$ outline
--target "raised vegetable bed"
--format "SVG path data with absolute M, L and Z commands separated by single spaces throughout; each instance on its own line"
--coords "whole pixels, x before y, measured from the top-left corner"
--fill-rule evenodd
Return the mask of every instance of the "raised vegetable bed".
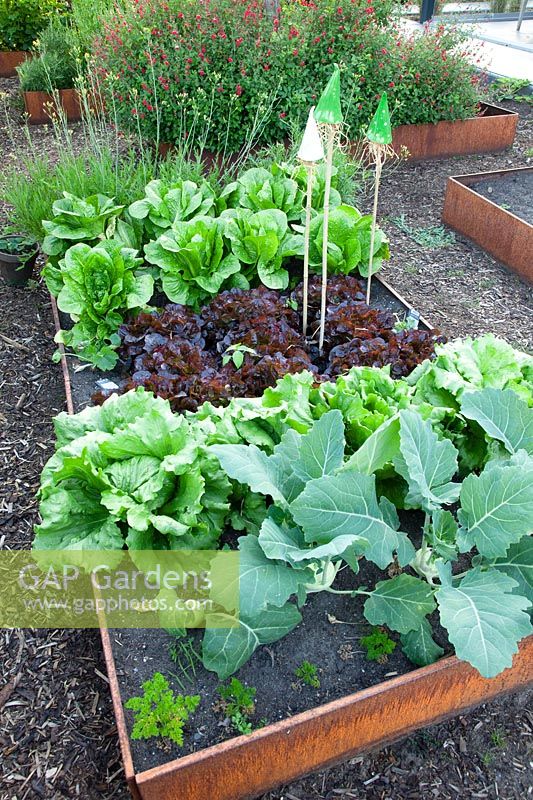
M 142 752 L 130 742 L 131 718 L 124 712 L 124 701 L 132 694 L 133 682 L 127 683 L 126 671 L 140 681 L 154 668 L 166 667 L 168 656 L 163 651 L 165 634 L 161 632 L 128 631 L 115 648 L 113 641 L 121 636 L 104 628 L 101 632 L 127 781 L 133 796 L 145 800 L 169 800 L 178 796 L 184 800 L 235 800 L 252 797 L 304 774 L 375 746 L 387 743 L 415 729 L 450 717 L 475 705 L 532 683 L 533 636 L 524 640 L 511 668 L 488 681 L 467 664 L 451 656 L 422 669 L 413 669 L 399 653 L 360 681 L 361 658 L 353 667 L 354 687 L 363 687 L 354 693 L 346 690 L 346 674 L 341 697 L 333 685 L 330 691 L 331 702 L 326 702 L 328 695 L 320 695 L 318 703 L 306 702 L 303 710 L 286 717 L 283 705 L 279 710 L 280 720 L 244 736 L 238 736 L 177 758 L 169 758 L 165 751 L 149 746 Z M 304 622 L 294 633 L 300 636 L 300 643 L 312 638 L 315 621 L 323 626 L 326 612 L 344 621 L 342 602 L 337 596 L 326 598 L 315 596 L 308 606 Z M 94 379 L 86 372 L 69 374 L 65 358 L 63 364 L 68 407 L 76 410 L 86 403 L 94 386 Z M 291 649 L 291 635 L 275 645 Z M 389 292 L 389 303 L 402 307 L 398 298 Z M 197 685 L 202 696 L 207 689 L 201 676 Z M 262 685 L 269 685 L 270 673 L 265 671 Z M 263 662 L 268 666 L 270 658 L 262 653 Z M 211 684 L 219 682 L 211 674 Z M 338 630 L 340 626 L 328 620 Z
M 328 766 L 376 746 L 383 746 L 417 729 L 459 714 L 476 705 L 532 684 L 533 637 L 524 640 L 511 668 L 491 680 L 483 679 L 474 669 L 453 657 L 384 682 L 255 731 L 144 771 L 135 771 L 109 631 L 103 628 L 101 632 L 127 783 L 133 796 L 145 800 L 172 800 L 177 797 L 183 800 L 239 800 L 253 797 L 315 770 Z
M 398 155 L 405 147 L 409 152 L 409 159 L 420 160 L 449 157 L 449 156 L 500 151 L 511 146 L 514 141 L 518 119 L 518 114 L 500 107 L 481 102 L 479 115 L 465 120 L 449 121 L 441 121 L 435 124 L 403 125 L 396 127 L 393 131 L 393 146 Z
M 442 218 L 445 223 L 473 241 L 527 281 L 533 284 L 533 216 L 531 206 L 533 179 L 533 167 L 456 176 L 448 178 Z
M 29 124 L 47 124 L 58 113 L 56 97 L 52 94 L 46 92 L 36 91 L 23 92 L 25 108 L 28 116 L 27 120 Z M 81 112 L 78 94 L 75 89 L 63 89 L 58 90 L 59 104 L 68 121 L 77 121 L 81 119 Z
M 7 78 L 15 77 L 17 75 L 16 68 L 18 66 L 29 57 L 30 53 L 23 51 L 0 51 L 0 77 Z

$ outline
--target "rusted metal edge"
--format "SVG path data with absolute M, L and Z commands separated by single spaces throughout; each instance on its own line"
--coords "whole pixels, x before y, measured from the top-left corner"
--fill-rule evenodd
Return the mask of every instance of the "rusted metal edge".
M 124 770 L 125 778 L 132 797 L 136 800 L 142 800 L 138 789 L 125 718 L 122 698 L 120 691 L 109 631 L 107 627 L 100 625 L 100 632 L 104 656 L 111 694 Z
M 475 191 L 475 183 L 492 178 L 496 180 L 507 175 L 533 173 L 533 167 L 521 167 L 507 170 L 500 170 L 453 176 L 448 178 L 442 215 L 443 222 L 472 241 L 528 282 L 533 284 L 533 225 Z
M 71 415 L 75 413 L 73 403 L 71 386 L 70 375 L 64 347 L 62 343 L 58 343 L 58 348 L 61 355 L 61 364 L 65 389 L 67 412 Z M 61 330 L 61 326 L 60 322 L 58 309 L 55 297 L 50 293 L 50 298 L 55 329 L 57 334 Z
M 468 664 L 451 657 L 279 722 L 245 736 L 241 736 L 135 775 L 142 800 L 171 800 L 178 797 L 182 800 L 241 800 L 253 797 L 308 773 L 347 759 L 357 753 L 390 743 L 421 727 L 437 723 L 493 698 L 533 684 L 533 635 L 522 642 L 512 667 L 493 679 L 484 679 Z
M 133 763 L 118 681 L 108 628 L 100 624 L 100 633 L 111 693 L 125 775 L 126 780 L 131 793 L 135 800 L 141 800 L 136 784 Z M 61 354 L 61 364 L 64 383 L 67 411 L 70 416 L 75 413 L 69 369 L 63 344 L 59 343 L 58 347 Z M 50 294 L 53 317 L 56 334 L 60 331 L 61 327 L 57 305 L 55 298 Z
M 392 286 L 383 278 L 377 274 L 373 275 L 373 279 L 377 279 L 383 286 L 386 289 L 408 310 L 414 308 L 402 295 L 392 288 Z M 420 316 L 420 321 L 429 331 L 434 330 L 434 326 L 425 318 L 422 316 Z
M 451 157 L 455 155 L 460 155 L 499 151 L 511 146 L 514 140 L 519 116 L 516 112 L 488 103 L 480 103 L 482 109 L 487 112 L 461 120 L 444 120 L 434 123 L 408 124 L 398 126 L 393 129 L 393 146 L 397 153 L 401 153 L 406 148 L 409 152 L 408 160 L 419 161 Z

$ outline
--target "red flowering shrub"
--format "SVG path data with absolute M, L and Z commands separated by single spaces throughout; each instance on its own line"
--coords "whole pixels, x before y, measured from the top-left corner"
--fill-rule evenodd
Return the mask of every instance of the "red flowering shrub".
M 476 97 L 472 67 L 454 46 L 458 43 L 451 33 L 438 29 L 413 39 L 402 39 L 390 19 L 395 0 L 282 0 L 270 13 L 264 0 L 135 0 L 108 20 L 94 50 L 94 63 L 119 124 L 125 128 L 139 128 L 147 139 L 191 144 L 220 152 L 238 151 L 246 142 L 264 143 L 282 140 L 294 125 L 300 126 L 331 73 L 332 64 L 338 62 L 342 68 L 343 103 L 349 135 L 354 139 L 372 115 L 381 91 L 388 89 L 395 124 L 465 117 L 475 111 Z

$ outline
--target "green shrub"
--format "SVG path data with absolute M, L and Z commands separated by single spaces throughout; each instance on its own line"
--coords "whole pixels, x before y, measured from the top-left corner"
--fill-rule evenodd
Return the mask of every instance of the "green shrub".
M 76 36 L 70 25 L 62 23 L 61 19 L 53 19 L 43 31 L 37 43 L 36 57 L 27 60 L 17 68 L 22 91 L 37 91 L 50 92 L 54 90 L 73 88 L 78 69 L 78 61 L 76 53 Z
M 0 50 L 25 51 L 31 50 L 35 39 L 46 26 L 52 17 L 66 12 L 68 7 L 68 0 L 0 0 Z
M 388 0 L 376 0 L 370 5 L 359 0 L 341 6 L 332 0 L 303 3 L 298 0 L 282 0 L 278 14 L 269 16 L 260 0 L 214 0 L 205 6 L 176 0 L 163 4 L 150 0 L 115 14 L 105 25 L 105 32 L 95 45 L 95 64 L 109 99 L 113 98 L 120 126 L 141 131 L 148 140 L 192 143 L 192 149 L 205 147 L 216 152 L 235 152 L 250 144 L 281 141 L 304 123 L 310 107 L 330 76 L 333 63 L 339 62 L 342 72 L 343 105 L 349 137 L 356 138 L 375 110 L 376 99 L 385 88 L 390 94 L 394 124 L 463 118 L 475 112 L 477 94 L 475 70 L 463 53 L 458 34 L 443 26 L 406 39 L 389 19 L 393 4 Z

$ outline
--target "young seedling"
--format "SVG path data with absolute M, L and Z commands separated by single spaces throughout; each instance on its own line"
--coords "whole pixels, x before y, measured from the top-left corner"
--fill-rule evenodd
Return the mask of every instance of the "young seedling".
M 318 676 L 318 669 L 316 665 L 306 660 L 304 660 L 299 667 L 295 669 L 294 673 L 297 678 L 305 684 L 314 688 L 320 688 L 320 680 Z
M 179 745 L 183 745 L 183 729 L 190 716 L 196 709 L 200 701 L 200 696 L 193 696 L 175 695 L 170 688 L 167 680 L 161 673 L 155 672 L 152 678 L 142 684 L 144 695 L 131 698 L 125 704 L 126 708 L 134 711 L 135 719 L 131 735 L 131 739 L 148 739 L 154 737 L 159 737 L 170 740 Z
M 397 643 L 390 638 L 384 630 L 375 627 L 369 635 L 361 638 L 360 643 L 366 651 L 366 658 L 370 661 L 376 661 L 379 663 L 384 663 L 388 660 L 388 656 L 395 650 Z
M 227 686 L 221 685 L 216 689 L 222 701 L 220 705 L 226 715 L 229 719 L 235 731 L 241 734 L 247 734 L 252 732 L 252 726 L 248 718 L 255 712 L 255 704 L 254 700 L 256 693 L 256 688 L 244 686 L 241 681 L 233 677 Z
M 258 355 L 254 349 L 250 348 L 243 344 L 238 343 L 228 347 L 223 355 L 222 360 L 223 367 L 231 361 L 232 361 L 238 371 L 243 365 L 245 354 L 249 354 L 257 357 Z
M 393 327 L 393 332 L 397 333 L 404 330 L 411 330 L 416 329 L 417 325 L 417 321 L 412 317 L 407 316 L 403 319 L 396 318 L 397 320 Z
M 179 670 L 179 674 L 173 674 L 181 689 L 185 689 L 183 681 L 191 684 L 196 673 L 196 664 L 201 662 L 201 656 L 194 648 L 193 642 L 191 638 L 186 638 L 182 640 L 177 639 L 169 644 L 168 649 L 169 656 Z

